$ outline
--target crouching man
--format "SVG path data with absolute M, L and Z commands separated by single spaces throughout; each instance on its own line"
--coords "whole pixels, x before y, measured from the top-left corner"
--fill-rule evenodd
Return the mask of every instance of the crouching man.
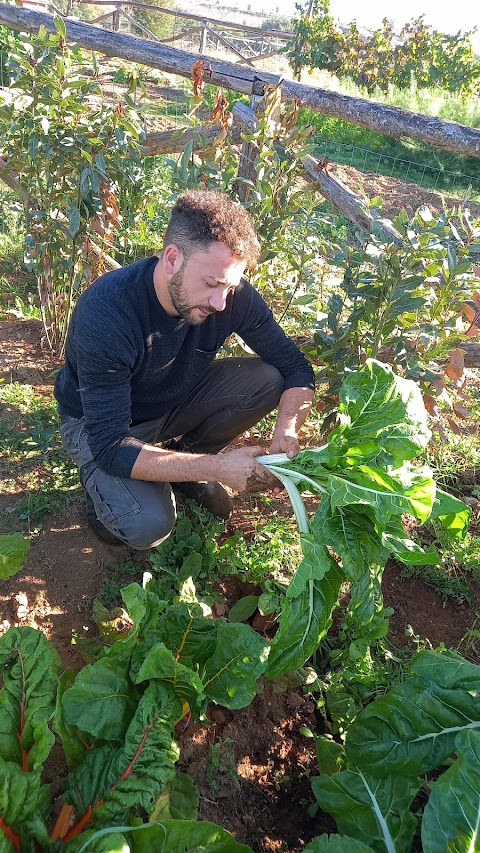
M 197 189 L 180 195 L 173 209 L 161 253 L 102 276 L 80 296 L 68 332 L 65 363 L 57 378 L 55 388 L 64 446 L 79 468 L 87 499 L 87 519 L 100 538 L 144 550 L 159 543 L 171 533 L 176 517 L 172 485 L 220 517 L 228 518 L 233 506 L 225 486 L 241 493 L 253 478 L 271 488 L 275 480 L 255 458 L 266 451 L 260 447 L 243 447 L 220 453 L 236 437 L 278 406 L 278 414 L 270 451 L 294 455 L 300 450 L 297 435 L 310 409 L 313 392 L 313 370 L 303 355 L 281 329 L 262 298 L 243 277 L 246 269 L 254 269 L 261 251 L 249 213 L 224 194 Z M 259 358 L 215 358 L 225 339 L 236 331 Z

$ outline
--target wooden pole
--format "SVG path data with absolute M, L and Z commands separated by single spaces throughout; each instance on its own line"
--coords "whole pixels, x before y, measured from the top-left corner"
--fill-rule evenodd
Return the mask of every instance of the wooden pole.
M 199 51 L 201 54 L 205 54 L 206 50 L 207 34 L 208 30 L 207 29 L 207 22 L 203 20 L 202 24 Z
M 480 129 L 469 127 L 455 122 L 418 114 L 405 110 L 285 80 L 282 85 L 282 99 L 288 102 L 299 98 L 302 105 L 311 109 L 397 138 L 404 136 L 459 154 L 480 157 Z M 189 78 L 191 67 L 198 58 L 196 54 L 120 33 L 112 33 L 90 25 L 66 19 L 67 39 L 81 47 L 149 66 Z M 212 83 L 250 95 L 254 78 L 259 76 L 266 85 L 275 85 L 276 75 L 208 57 L 204 57 L 212 67 Z M 28 10 L 12 5 L 0 3 L 0 23 L 14 29 L 36 33 L 42 24 L 50 33 L 55 31 L 53 18 L 47 14 Z

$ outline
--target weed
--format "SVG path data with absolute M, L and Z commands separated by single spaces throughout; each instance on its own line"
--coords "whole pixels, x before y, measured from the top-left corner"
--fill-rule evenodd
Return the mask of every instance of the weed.
M 37 393 L 32 386 L 18 383 L 6 383 L 0 386 L 0 404 L 3 408 L 4 416 L 0 422 L 0 451 L 7 463 L 0 471 L 2 491 L 23 494 L 9 509 L 25 522 L 30 533 L 36 532 L 47 515 L 63 510 L 68 503 L 77 497 L 78 481 L 77 471 L 62 449 L 57 420 L 57 408 L 54 400 Z M 15 463 L 15 477 L 11 476 L 13 463 Z
M 459 642 L 457 646 L 457 651 L 465 657 L 472 659 L 476 662 L 478 661 L 480 654 L 479 648 L 477 646 L 478 642 L 480 639 L 480 614 L 476 612 L 474 622 Z
M 218 794 L 225 787 L 232 787 L 239 792 L 240 786 L 234 753 L 235 743 L 231 738 L 226 738 L 210 745 L 206 777 L 209 785 L 213 793 Z
M 442 597 L 444 606 L 448 598 L 452 598 L 459 603 L 473 604 L 473 594 L 470 583 L 480 584 L 480 537 L 467 533 L 463 540 L 450 540 L 442 526 L 435 520 L 431 520 L 424 528 L 420 528 L 417 532 L 417 537 L 421 543 L 427 540 L 429 545 L 433 542 L 440 554 L 441 563 L 437 566 L 402 566 L 400 577 L 419 577 L 428 585 L 435 589 Z
M 101 586 L 96 596 L 96 600 L 100 602 L 107 610 L 111 610 L 122 605 L 121 592 L 122 588 L 134 580 L 138 580 L 142 573 L 142 567 L 135 560 L 121 560 L 107 567 L 108 575 Z
M 301 558 L 301 550 L 298 539 L 298 534 L 294 519 L 276 516 L 270 506 L 268 519 L 262 518 L 257 525 L 250 539 L 246 540 L 240 530 L 224 541 L 219 548 L 219 556 L 224 573 L 238 576 L 263 588 L 272 580 L 283 586 L 291 581 L 292 567 L 297 566 Z
M 176 525 L 170 537 L 156 547 L 150 550 L 148 557 L 156 574 L 156 589 L 166 595 L 171 591 L 178 591 L 183 582 L 190 578 L 203 592 L 218 576 L 218 538 L 224 529 L 224 523 L 190 500 L 186 500 L 184 511 L 178 513 Z

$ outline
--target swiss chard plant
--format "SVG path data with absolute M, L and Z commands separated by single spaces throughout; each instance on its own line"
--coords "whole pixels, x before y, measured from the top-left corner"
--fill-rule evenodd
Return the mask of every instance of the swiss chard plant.
M 387 633 L 388 621 L 382 598 L 381 577 L 389 555 L 406 564 L 424 565 L 437 563 L 440 557 L 434 549 L 424 550 L 406 533 L 402 521 L 405 514 L 422 523 L 435 516 L 453 536 L 461 537 L 466 533 L 470 512 L 466 505 L 436 487 L 430 468 L 416 460 L 425 450 L 430 436 L 425 409 L 419 388 L 414 382 L 397 376 L 388 366 L 370 359 L 363 368 L 351 374 L 342 384 L 339 395 L 338 424 L 323 447 L 301 451 L 292 461 L 282 454 L 258 458 L 285 485 L 293 505 L 301 537 L 303 558 L 287 590 L 282 607 L 278 631 L 273 640 L 268 660 L 267 676 L 274 678 L 303 664 L 316 650 L 328 630 L 342 581 L 346 576 L 351 586 L 351 595 L 345 620 L 348 653 L 354 660 L 365 656 L 370 644 Z M 321 502 L 313 517 L 309 519 L 300 494 L 306 490 L 320 496 Z
M 249 848 L 239 845 L 223 829 L 206 824 L 180 820 L 186 810 L 173 807 L 171 793 L 179 790 L 175 765 L 178 755 L 174 729 L 186 715 L 199 720 L 211 700 L 232 709 L 248 706 L 257 691 L 256 681 L 265 670 L 269 644 L 249 627 L 207 617 L 196 599 L 193 584 L 185 583 L 173 604 L 159 598 L 153 591 L 132 583 L 121 592 L 126 608 L 113 639 L 111 633 L 97 660 L 76 674 L 68 670 L 60 676 L 60 662 L 56 652 L 42 633 L 31 628 L 10 629 L 0 640 L 0 664 L 4 673 L 0 700 L 0 853 L 29 853 L 37 850 L 100 851 L 162 849 L 171 853 L 185 849 L 181 838 L 191 838 L 192 846 L 203 845 L 202 849 L 248 853 Z M 58 824 L 52 829 L 50 823 L 51 804 L 49 787 L 42 782 L 42 771 L 55 740 L 54 731 L 61 740 L 69 773 L 64 783 L 63 806 Z M 151 817 L 149 831 L 130 830 L 138 810 Z
M 317 740 L 318 765 L 321 775 L 312 778 L 313 791 L 321 809 L 334 817 L 340 835 L 316 840 L 311 852 L 364 850 L 379 853 L 409 853 L 413 848 L 414 836 L 418 829 L 418 820 L 411 808 L 413 799 L 423 790 L 419 802 L 427 800 L 420 829 L 423 853 L 465 853 L 479 849 L 480 800 L 480 668 L 455 654 L 423 651 L 412 659 L 408 678 L 362 710 L 346 734 L 344 746 L 324 737 Z M 438 770 L 442 771 L 436 781 L 421 778 L 433 770 L 438 777 Z

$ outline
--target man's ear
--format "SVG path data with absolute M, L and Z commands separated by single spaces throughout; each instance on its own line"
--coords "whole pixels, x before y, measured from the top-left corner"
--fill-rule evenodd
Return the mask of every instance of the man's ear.
M 172 276 L 180 270 L 184 261 L 184 256 L 179 246 L 175 244 L 169 244 L 164 249 L 162 255 L 165 273 L 170 276 Z

